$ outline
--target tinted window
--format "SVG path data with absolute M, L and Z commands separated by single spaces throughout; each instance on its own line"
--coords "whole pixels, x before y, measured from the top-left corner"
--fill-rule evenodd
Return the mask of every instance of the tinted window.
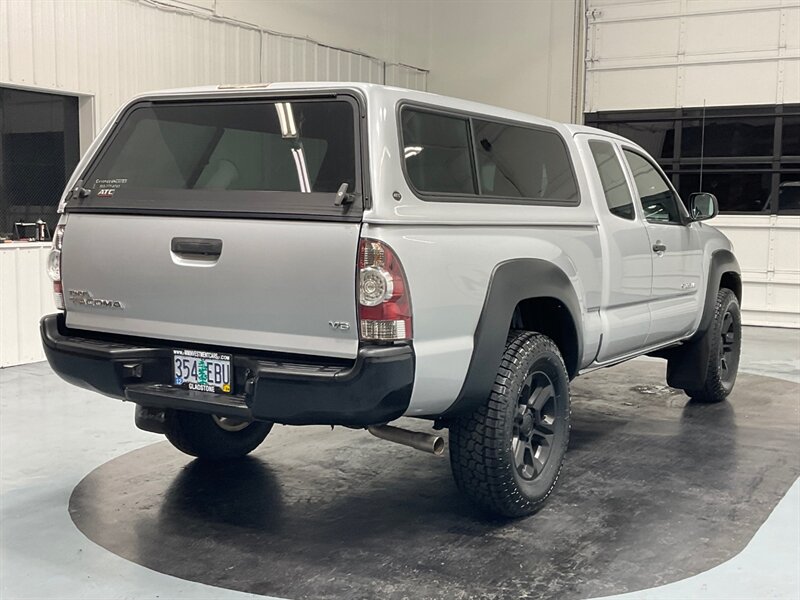
M 683 198 L 699 190 L 700 155 L 703 144 L 703 116 L 705 112 L 704 174 L 702 185 L 704 191 L 711 191 L 717 195 L 721 212 L 735 211 L 774 212 L 778 209 L 779 199 L 793 194 L 793 186 L 784 186 L 784 176 L 800 170 L 800 104 L 784 104 L 771 106 L 684 108 L 669 110 L 610 112 L 586 114 L 586 123 L 624 136 L 641 145 L 671 179 Z
M 785 173 L 781 175 L 779 187 L 779 202 L 778 209 L 780 213 L 789 212 L 796 214 L 800 211 L 800 172 Z
M 728 170 L 721 172 L 708 168 L 704 170 L 702 182 L 702 191 L 713 193 L 718 199 L 721 211 L 738 212 L 759 212 L 769 208 L 768 201 L 770 197 L 772 174 L 767 170 L 760 172 L 747 172 L 742 165 L 727 165 Z M 681 172 L 680 179 L 680 191 L 683 197 L 701 190 L 699 171 Z M 765 169 L 769 169 L 769 165 L 764 165 Z
M 700 157 L 702 145 L 705 157 L 756 156 L 771 156 L 773 152 L 774 124 L 774 117 L 755 117 L 743 118 L 707 117 L 705 121 L 705 137 L 703 141 L 702 120 L 687 120 L 683 122 L 681 155 L 685 157 Z
M 410 109 L 404 109 L 401 114 L 405 162 L 408 175 L 414 187 L 422 192 L 464 194 L 473 195 L 477 192 L 473 175 L 468 119 Z
M 673 119 L 668 121 L 634 121 L 626 123 L 613 123 L 600 125 L 602 128 L 634 141 L 648 152 L 652 156 L 656 158 L 672 159 L 674 152 L 675 126 Z
M 186 105 L 166 104 L 137 108 L 130 113 L 98 163 L 87 176 L 85 185 L 97 195 L 150 188 L 174 190 L 236 190 L 302 192 L 336 192 L 343 183 L 348 183 L 351 192 L 355 185 L 355 153 L 353 107 L 346 101 L 299 102 L 209 103 Z
M 800 116 L 785 116 L 783 119 L 782 144 L 782 154 L 788 156 L 800 156 Z
M 474 120 L 477 160 L 482 195 L 542 199 L 576 200 L 578 196 L 577 187 L 564 143 L 557 133 L 478 120 Z
M 632 197 L 620 163 L 612 145 L 607 142 L 592 140 L 589 144 L 600 178 L 607 204 L 611 213 L 619 217 L 632 220 L 636 218 Z
M 624 150 L 625 155 L 632 172 L 646 219 L 655 223 L 682 223 L 675 194 L 661 175 L 648 161 L 641 156 L 628 150 Z
M 51 232 L 58 220 L 57 207 L 67 179 L 79 160 L 78 98 L 74 97 L 5 88 L 0 88 L 0 238 L 16 233 L 15 222 L 31 223 L 41 219 L 47 222 Z M 34 227 L 20 227 L 19 235 L 26 237 L 34 235 Z

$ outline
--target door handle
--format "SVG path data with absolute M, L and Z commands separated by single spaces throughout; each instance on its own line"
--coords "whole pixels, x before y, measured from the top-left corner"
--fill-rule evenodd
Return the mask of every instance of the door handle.
M 221 239 L 191 238 L 173 238 L 171 241 L 171 249 L 173 253 L 187 256 L 209 257 L 207 258 L 220 257 L 223 243 Z
M 656 242 L 656 243 L 652 245 L 652 250 L 656 253 L 660 255 L 664 253 L 666 250 L 666 245 L 659 241 Z

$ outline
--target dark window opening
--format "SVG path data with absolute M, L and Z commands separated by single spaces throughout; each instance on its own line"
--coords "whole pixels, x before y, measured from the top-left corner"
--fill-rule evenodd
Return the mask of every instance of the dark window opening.
M 702 147 L 705 158 L 724 157 L 751 157 L 772 156 L 775 117 L 751 117 L 747 118 L 707 117 L 705 121 L 705 137 L 703 141 L 703 119 L 688 119 L 683 121 L 682 126 L 681 157 L 700 157 Z
M 674 152 L 675 128 L 673 121 L 635 121 L 624 123 L 610 123 L 603 129 L 635 141 L 655 159 L 663 159 L 672 158 Z
M 800 115 L 783 116 L 782 139 L 782 156 L 800 157 Z
M 770 171 L 746 171 L 739 167 L 728 170 L 717 170 L 705 169 L 703 175 L 703 190 L 712 193 L 718 198 L 726 198 L 726 211 L 739 212 L 762 212 L 768 208 L 770 199 L 772 175 Z M 689 194 L 698 190 L 700 186 L 700 177 L 699 170 L 681 172 L 679 190 L 682 196 L 688 198 Z
M 78 101 L 76 97 L 6 88 L 0 88 L 0 238 L 15 238 L 15 223 L 32 223 L 43 219 L 52 233 L 58 219 L 57 208 L 67 180 L 78 163 L 80 155 L 78 117 Z M 23 237 L 33 236 L 33 228 L 25 228 L 20 230 Z
M 705 107 L 705 127 L 703 127 L 703 108 L 593 113 L 585 115 L 585 124 L 619 134 L 639 144 L 655 158 L 684 198 L 693 192 L 700 191 L 700 177 L 701 151 L 703 155 L 702 191 L 713 192 L 718 198 L 721 212 L 736 213 L 798 213 L 795 184 L 800 168 L 800 105 L 777 105 L 773 106 Z
M 778 201 L 781 213 L 785 212 L 789 214 L 800 214 L 800 165 L 794 165 L 795 170 L 783 173 L 780 177 L 778 192 L 779 197 Z

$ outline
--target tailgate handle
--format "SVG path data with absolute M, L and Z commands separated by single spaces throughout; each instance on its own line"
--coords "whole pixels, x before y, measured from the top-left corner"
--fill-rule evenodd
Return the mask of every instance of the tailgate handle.
M 175 254 L 208 257 L 218 257 L 222 253 L 222 239 L 188 238 L 177 237 L 172 239 L 171 244 L 171 249 Z

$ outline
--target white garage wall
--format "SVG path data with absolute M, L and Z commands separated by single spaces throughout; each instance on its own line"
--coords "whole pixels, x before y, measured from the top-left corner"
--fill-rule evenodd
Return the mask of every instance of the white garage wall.
M 95 130 L 98 131 L 119 105 L 135 94 L 151 89 L 197 85 L 205 83 L 254 83 L 260 80 L 261 35 L 259 31 L 181 13 L 163 11 L 146 4 L 127 0 L 121 2 L 98 0 L 80 2 L 46 1 L 0 2 L 0 29 L 9 33 L 1 42 L 5 46 L 0 53 L 0 82 L 90 95 L 94 98 Z
M 353 11 L 360 2 L 333 0 L 329 2 L 246 2 L 207 0 L 168 3 L 147 0 L 0 0 L 0 84 L 79 95 L 81 99 L 81 145 L 84 150 L 115 110 L 131 96 L 148 90 L 199 85 L 311 80 L 382 82 L 425 90 L 428 71 L 399 63 L 427 53 L 427 44 L 415 43 L 415 37 L 394 27 L 410 16 L 406 7 L 379 2 L 353 19 Z M 44 249 L 6 244 L 0 247 L 0 367 L 43 359 L 36 325 L 40 316 L 53 308 L 50 289 L 42 269 Z M 322 44 L 302 37 L 311 31 L 322 34 L 333 32 Z M 366 54 L 366 50 L 387 51 L 389 60 Z M 303 36 L 275 33 L 289 26 Z M 416 33 L 427 41 L 427 28 Z M 333 47 L 336 42 L 350 42 L 351 46 Z
M 745 323 L 753 325 L 776 326 L 800 328 L 800 216 L 759 215 L 755 216 L 724 215 L 712 220 L 711 224 L 723 231 L 732 242 L 742 271 L 743 289 L 743 316 Z
M 796 0 L 587 0 L 587 35 L 585 59 L 585 112 L 633 109 L 672 108 L 710 106 L 799 103 L 800 99 L 800 2 Z M 743 272 L 743 317 L 748 324 L 800 327 L 800 216 L 724 215 L 712 222 L 733 241 Z
M 581 118 L 580 106 L 575 103 L 580 85 L 575 68 L 581 56 L 576 51 L 580 30 L 576 25 L 580 3 L 576 0 L 468 0 L 459 2 L 431 1 L 429 76 L 430 91 L 496 105 L 562 121 L 573 122 Z
M 55 312 L 52 284 L 45 274 L 46 259 L 50 248 L 50 243 L 28 243 L 26 244 L 0 244 L 0 368 L 13 365 L 44 360 L 38 329 L 39 318 L 44 314 Z
M 380 58 L 389 63 L 401 63 L 427 68 L 429 51 L 428 36 L 427 0 L 282 0 L 170 0 L 187 4 L 193 4 L 224 17 L 250 22 L 268 30 L 297 33 L 327 45 L 353 50 Z
M 95 132 L 123 102 L 135 94 L 149 90 L 210 84 L 255 83 L 265 81 L 325 80 L 383 82 L 387 63 L 378 58 L 275 32 L 185 3 L 180 7 L 144 0 L 0 0 L 0 31 L 8 33 L 0 38 L 0 83 L 40 89 L 85 95 L 93 98 Z M 426 71 L 403 65 L 390 65 L 390 80 L 425 88 Z M 344 12 L 329 27 L 347 31 L 357 41 L 359 32 L 354 23 L 348 27 L 348 16 Z M 273 4 L 257 2 L 244 5 L 269 7 Z
M 800 3 L 796 0 L 657 0 L 651 1 L 587 0 L 588 32 L 586 50 L 586 70 L 585 111 L 702 106 L 704 101 L 710 106 L 794 103 L 800 101 Z

